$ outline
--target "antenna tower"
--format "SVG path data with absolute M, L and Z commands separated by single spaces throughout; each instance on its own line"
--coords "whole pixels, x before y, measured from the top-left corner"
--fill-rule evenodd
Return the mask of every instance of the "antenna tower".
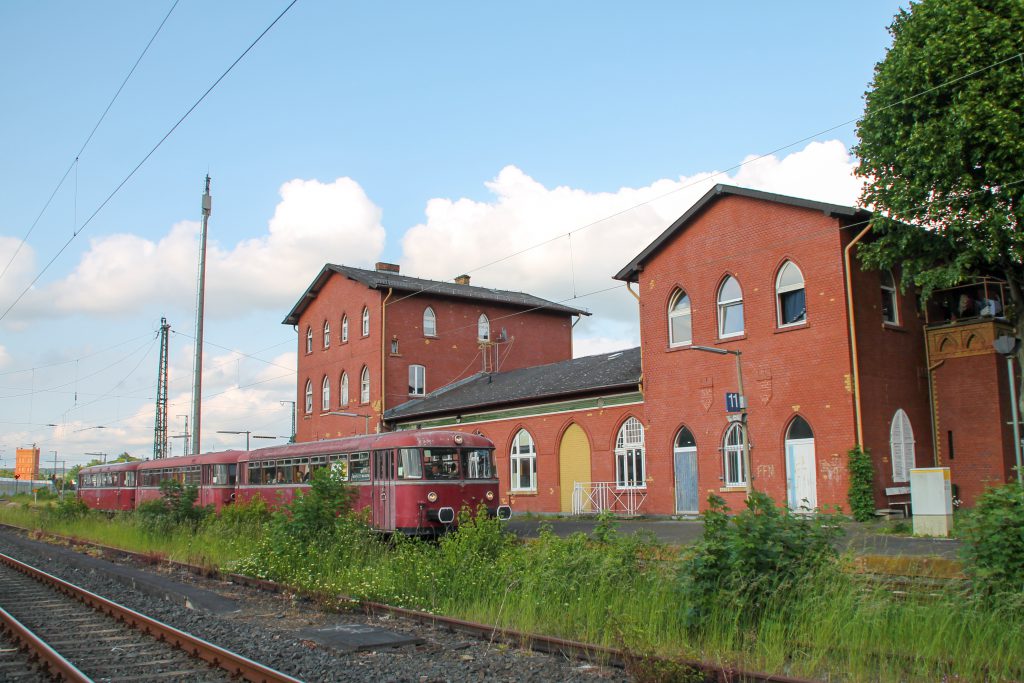
M 155 417 L 154 442 L 153 459 L 161 459 L 167 457 L 168 437 L 167 431 L 168 383 L 168 340 L 170 327 L 165 318 L 161 318 L 159 363 Z

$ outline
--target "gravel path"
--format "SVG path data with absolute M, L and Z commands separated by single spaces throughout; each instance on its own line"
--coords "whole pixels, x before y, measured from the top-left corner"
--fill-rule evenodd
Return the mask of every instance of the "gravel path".
M 396 618 L 375 618 L 356 613 L 326 614 L 309 602 L 228 584 L 198 579 L 181 571 L 174 577 L 183 582 L 196 583 L 240 601 L 241 610 L 220 616 L 153 600 L 99 573 L 66 567 L 48 548 L 5 530 L 0 531 L 0 550 L 136 610 L 305 681 L 405 681 L 421 683 L 501 681 L 546 683 L 556 681 L 587 683 L 630 680 L 621 670 L 604 668 L 473 639 L 466 636 Z M 300 629 L 339 623 L 371 625 L 398 633 L 412 634 L 422 639 L 422 644 L 347 653 L 335 651 L 296 637 Z

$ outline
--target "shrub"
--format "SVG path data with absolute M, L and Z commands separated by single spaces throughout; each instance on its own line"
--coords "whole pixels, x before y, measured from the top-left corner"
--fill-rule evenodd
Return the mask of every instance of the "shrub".
M 976 590 L 983 595 L 992 595 L 1011 592 L 1024 593 L 1024 489 L 1017 482 L 998 487 L 990 488 L 978 498 L 975 508 L 965 514 L 961 535 L 963 542 L 962 551 L 965 562 L 965 570 L 970 577 Z
M 57 519 L 63 521 L 70 521 L 79 519 L 89 514 L 90 510 L 88 506 L 81 500 L 75 496 L 71 495 L 58 499 L 57 504 L 50 509 L 50 513 Z
M 194 529 L 212 512 L 212 507 L 202 507 L 195 505 L 198 498 L 198 488 L 193 485 L 185 486 L 176 480 L 165 480 L 160 483 L 161 498 L 141 503 L 137 509 L 138 519 L 144 528 L 155 533 L 165 533 L 179 525 L 187 525 Z
M 310 482 L 309 492 L 298 492 L 293 500 L 274 516 L 273 525 L 276 532 L 287 534 L 291 538 L 308 542 L 332 536 L 339 515 L 345 515 L 351 511 L 356 491 L 346 483 L 339 473 L 325 468 L 314 472 Z
M 848 451 L 849 462 L 848 466 L 850 481 L 848 496 L 848 500 L 854 519 L 860 522 L 870 521 L 874 516 L 875 505 L 874 496 L 874 469 L 869 450 L 863 450 L 860 446 L 856 446 Z

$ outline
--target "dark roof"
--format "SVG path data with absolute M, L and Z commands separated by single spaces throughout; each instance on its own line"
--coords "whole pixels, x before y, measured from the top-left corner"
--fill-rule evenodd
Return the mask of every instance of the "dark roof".
M 864 209 L 815 201 L 729 185 L 717 184 L 651 243 L 625 267 L 615 275 L 614 279 L 630 282 L 636 281 L 645 261 L 661 248 L 663 244 L 679 231 L 683 229 L 690 220 L 718 198 L 728 195 L 733 195 L 757 199 L 820 211 L 830 216 L 860 217 L 866 219 L 871 216 L 871 212 Z
M 333 274 L 338 274 L 363 284 L 371 289 L 393 289 L 399 291 L 426 293 L 438 296 L 498 303 L 526 309 L 540 309 L 573 315 L 591 315 L 587 311 L 563 305 L 524 293 L 411 277 L 389 272 L 363 269 L 327 263 L 282 323 L 295 325 L 306 308 Z
M 541 401 L 554 398 L 617 389 L 636 389 L 641 379 L 640 347 L 499 373 L 480 373 L 437 390 L 423 398 L 406 402 L 385 412 L 384 419 L 390 421 L 403 420 L 435 414 L 451 413 L 506 404 Z

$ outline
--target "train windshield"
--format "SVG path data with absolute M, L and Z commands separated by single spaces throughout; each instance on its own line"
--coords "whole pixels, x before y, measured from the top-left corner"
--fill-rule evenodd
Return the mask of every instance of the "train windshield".
M 488 449 L 462 449 L 462 463 L 463 471 L 466 479 L 492 479 L 496 477 L 492 455 L 492 450 Z

